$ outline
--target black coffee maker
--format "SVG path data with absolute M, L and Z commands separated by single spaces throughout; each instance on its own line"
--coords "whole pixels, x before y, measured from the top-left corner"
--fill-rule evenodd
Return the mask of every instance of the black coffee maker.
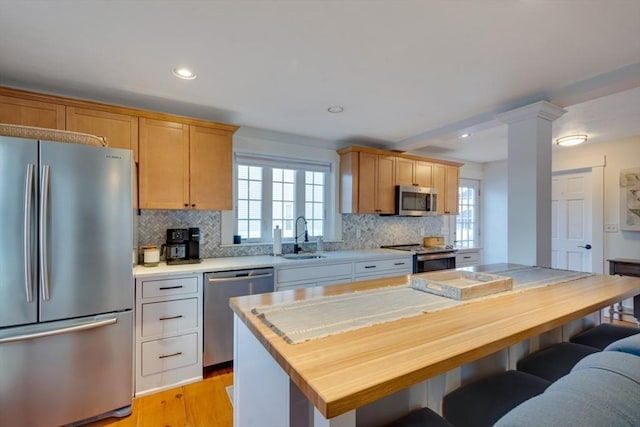
M 200 236 L 200 228 L 194 228 L 180 229 L 167 229 L 167 237 L 165 245 L 163 245 L 163 252 L 165 256 L 166 263 L 169 265 L 193 263 L 201 263 L 199 246 Z

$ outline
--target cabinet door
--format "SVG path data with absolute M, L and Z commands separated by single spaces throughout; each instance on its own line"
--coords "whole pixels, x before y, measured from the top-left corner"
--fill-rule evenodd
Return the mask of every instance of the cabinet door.
M 5 96 L 0 96 L 0 123 L 4 123 L 20 125 L 65 130 L 65 109 L 64 105 L 28 100 Z
M 189 207 L 189 126 L 181 123 L 140 118 L 139 123 L 140 130 L 139 149 L 139 193 L 140 209 L 184 209 Z
M 458 215 L 458 198 L 459 176 L 459 168 L 454 166 L 446 166 L 446 189 L 445 212 L 454 215 Z
M 416 183 L 415 178 L 415 166 L 416 162 L 412 160 L 398 157 L 395 162 L 396 167 L 395 174 L 396 181 L 396 185 L 405 186 L 411 186 Z
M 438 195 L 437 214 L 441 215 L 445 214 L 446 192 L 446 172 L 445 165 L 438 164 L 434 164 L 433 169 L 433 186 L 437 189 Z
M 66 129 L 72 131 L 87 133 L 106 137 L 110 148 L 120 148 L 133 150 L 134 161 L 138 162 L 138 118 L 135 116 L 74 107 L 66 107 Z
M 358 204 L 357 213 L 376 213 L 376 192 L 377 170 L 378 155 L 369 153 L 359 152 L 359 159 L 358 182 Z
M 434 164 L 433 175 L 434 186 L 438 191 L 438 201 L 437 214 L 449 214 L 456 215 L 458 212 L 458 195 L 459 173 L 459 168 L 455 166 Z
M 232 200 L 232 138 L 229 132 L 194 126 L 190 126 L 190 164 L 190 208 L 212 210 L 231 210 L 233 205 Z
M 414 181 L 418 186 L 425 187 L 432 187 L 433 183 L 432 172 L 433 166 L 431 163 L 420 161 L 416 161 L 415 164 Z
M 395 181 L 394 177 L 395 161 L 395 157 L 379 155 L 378 157 L 377 180 L 377 189 L 376 193 L 377 199 L 377 213 L 389 213 L 391 214 L 395 212 Z

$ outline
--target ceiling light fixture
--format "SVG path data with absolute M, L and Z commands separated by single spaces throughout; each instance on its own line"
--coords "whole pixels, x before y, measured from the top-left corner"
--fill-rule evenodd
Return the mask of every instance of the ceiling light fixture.
M 460 137 L 462 139 L 464 139 L 469 137 L 472 135 L 469 133 L 463 133 L 465 134 L 461 134 Z
M 172 73 L 175 77 L 186 80 L 192 80 L 196 78 L 197 76 L 195 73 L 190 70 L 186 68 L 181 67 L 179 68 L 174 68 L 172 69 Z
M 556 139 L 556 144 L 560 145 L 561 146 L 572 146 L 581 144 L 587 141 L 587 135 L 581 134 L 577 134 L 575 135 L 571 135 Z
M 337 114 L 338 113 L 342 113 L 344 110 L 345 109 L 341 106 L 339 106 L 335 105 L 337 106 L 332 106 L 327 109 L 328 112 Z

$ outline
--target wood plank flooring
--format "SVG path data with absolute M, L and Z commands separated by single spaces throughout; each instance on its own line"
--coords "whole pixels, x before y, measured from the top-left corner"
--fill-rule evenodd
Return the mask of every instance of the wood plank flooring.
M 205 373 L 205 377 L 203 381 L 171 389 L 150 395 L 134 399 L 132 415 L 121 419 L 111 418 L 87 424 L 90 427 L 232 427 L 232 407 L 227 395 L 225 388 L 233 384 L 233 373 L 231 367 L 223 367 Z

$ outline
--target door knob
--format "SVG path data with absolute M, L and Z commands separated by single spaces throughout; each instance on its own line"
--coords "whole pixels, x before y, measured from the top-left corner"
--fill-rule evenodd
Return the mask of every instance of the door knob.
M 589 250 L 593 247 L 589 244 L 584 245 L 586 246 L 578 246 L 578 247 L 587 249 L 588 250 Z

